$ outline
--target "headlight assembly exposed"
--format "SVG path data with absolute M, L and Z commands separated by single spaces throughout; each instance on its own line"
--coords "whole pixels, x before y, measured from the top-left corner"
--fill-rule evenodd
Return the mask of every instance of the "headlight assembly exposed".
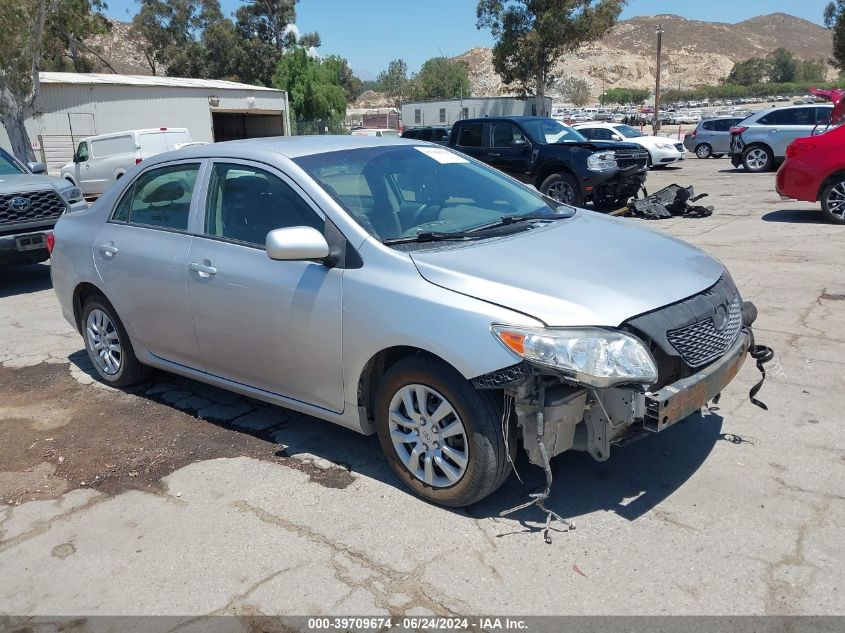
M 615 168 L 618 166 L 615 154 L 613 151 L 599 151 L 590 155 L 587 159 L 587 166 L 590 171 L 603 171 Z
M 82 200 L 83 196 L 80 188 L 75 186 L 65 188 L 61 189 L 58 192 L 61 197 L 68 203 L 74 203 Z
M 533 364 L 556 369 L 576 381 L 595 387 L 606 387 L 623 383 L 635 383 L 650 384 L 656 382 L 658 375 L 656 364 L 648 349 L 637 339 L 623 332 L 593 328 L 551 328 L 539 329 L 494 325 L 492 329 L 497 338 L 508 348 Z
M 674 145 L 670 143 L 657 143 L 656 146 L 658 149 L 667 150 L 675 149 Z

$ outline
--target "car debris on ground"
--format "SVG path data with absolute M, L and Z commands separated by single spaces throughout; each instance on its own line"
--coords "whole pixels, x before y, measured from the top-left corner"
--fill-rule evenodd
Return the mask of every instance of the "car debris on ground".
M 710 206 L 693 205 L 693 203 L 708 196 L 707 193 L 696 195 L 693 187 L 682 187 L 676 184 L 672 184 L 650 195 L 646 194 L 643 198 L 635 199 L 629 203 L 628 207 L 619 214 L 647 219 L 663 219 L 680 216 L 695 218 L 701 218 L 711 216 L 714 208 Z

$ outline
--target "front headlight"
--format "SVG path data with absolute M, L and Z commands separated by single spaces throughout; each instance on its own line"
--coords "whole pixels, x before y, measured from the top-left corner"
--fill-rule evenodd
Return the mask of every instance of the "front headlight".
M 59 190 L 59 194 L 64 200 L 70 204 L 72 204 L 82 200 L 83 196 L 80 188 L 75 186 L 64 188 Z
M 590 171 L 604 171 L 618 167 L 614 151 L 599 151 L 590 155 L 587 160 L 587 166 Z
M 505 325 L 494 325 L 492 329 L 497 338 L 509 349 L 533 364 L 556 369 L 575 381 L 597 387 L 606 387 L 622 383 L 635 383 L 652 384 L 658 379 L 658 372 L 654 359 L 646 347 L 636 338 L 623 332 L 593 328 L 548 328 L 540 329 L 513 327 Z
M 673 144 L 669 143 L 657 143 L 656 146 L 658 149 L 667 150 L 675 149 Z

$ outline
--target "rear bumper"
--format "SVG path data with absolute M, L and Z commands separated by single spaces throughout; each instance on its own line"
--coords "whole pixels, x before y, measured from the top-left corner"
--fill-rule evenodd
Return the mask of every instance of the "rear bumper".
M 819 173 L 818 169 L 806 164 L 799 157 L 789 159 L 781 165 L 776 176 L 776 191 L 783 198 L 787 198 L 810 202 L 817 202 L 825 174 Z

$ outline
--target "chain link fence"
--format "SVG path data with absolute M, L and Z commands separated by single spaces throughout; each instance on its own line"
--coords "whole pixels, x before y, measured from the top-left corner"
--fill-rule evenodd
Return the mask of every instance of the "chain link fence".
M 328 135 L 349 134 L 349 130 L 345 125 L 343 121 L 336 120 L 306 119 L 300 120 L 291 120 L 292 135 Z

